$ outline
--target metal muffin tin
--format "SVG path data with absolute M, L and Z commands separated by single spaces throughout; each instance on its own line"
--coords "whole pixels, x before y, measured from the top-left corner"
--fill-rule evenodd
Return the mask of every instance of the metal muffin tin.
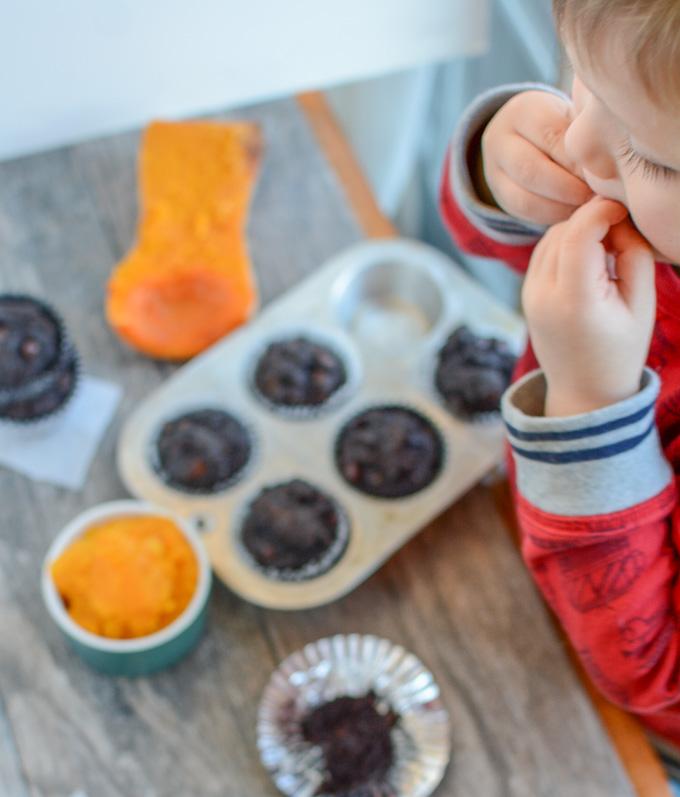
M 317 606 L 339 598 L 364 580 L 423 526 L 474 485 L 503 457 L 503 432 L 501 419 L 485 417 L 483 422 L 467 422 L 449 414 L 432 383 L 436 354 L 450 332 L 461 324 L 506 339 L 519 354 L 525 335 L 523 322 L 467 276 L 454 262 L 433 248 L 417 242 L 395 239 L 363 242 L 330 259 L 312 275 L 263 310 L 254 320 L 187 364 L 142 403 L 126 423 L 118 443 L 118 470 L 131 494 L 181 514 L 201 530 L 215 573 L 228 587 L 253 603 L 284 610 Z M 239 544 L 239 525 L 245 508 L 263 488 L 300 477 L 332 496 L 344 510 L 350 525 L 350 541 L 344 554 L 331 569 L 316 578 L 296 582 L 275 580 L 252 566 Z M 407 498 L 385 499 L 368 496 L 349 485 L 337 471 L 334 455 L 337 434 L 347 421 L 369 406 L 404 405 L 432 420 L 445 445 L 445 462 L 434 482 Z M 253 457 L 238 480 L 227 488 L 209 495 L 181 491 L 167 485 L 153 468 L 153 447 L 161 424 L 187 411 L 207 407 L 222 408 L 236 416 L 254 435 Z M 349 387 L 319 412 L 285 414 L 275 412 L 252 393 L 252 364 L 267 343 L 302 334 L 329 345 L 348 359 Z

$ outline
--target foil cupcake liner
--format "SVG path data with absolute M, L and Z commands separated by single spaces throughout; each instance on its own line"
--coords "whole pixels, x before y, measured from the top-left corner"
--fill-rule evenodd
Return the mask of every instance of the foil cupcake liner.
M 217 496 L 234 487 L 246 478 L 252 471 L 259 457 L 258 440 L 253 425 L 247 422 L 230 408 L 206 401 L 194 403 L 180 408 L 176 408 L 173 413 L 163 417 L 154 428 L 149 440 L 147 448 L 147 458 L 153 472 L 167 488 L 187 496 L 204 497 Z M 166 472 L 160 460 L 158 448 L 158 442 L 164 426 L 189 414 L 207 410 L 223 412 L 238 423 L 245 430 L 248 437 L 250 448 L 247 460 L 242 467 L 228 478 L 209 488 L 192 487 L 183 485 L 172 480 Z
M 289 582 L 298 582 L 307 581 L 321 576 L 336 566 L 346 551 L 350 541 L 351 526 L 346 512 L 339 502 L 330 494 L 305 478 L 301 479 L 320 492 L 332 502 L 336 510 L 338 521 L 336 538 L 321 558 L 309 562 L 302 567 L 297 569 L 289 568 L 263 567 L 252 555 L 243 542 L 242 536 L 243 526 L 253 503 L 265 488 L 283 485 L 295 479 L 287 479 L 278 483 L 265 486 L 243 504 L 236 514 L 234 544 L 241 558 L 253 569 L 271 580 Z
M 0 396 L 0 424 L 19 425 L 29 427 L 33 430 L 50 425 L 57 420 L 74 398 L 81 385 L 82 370 L 79 354 L 75 348 L 70 342 L 66 341 L 60 361 L 60 370 L 51 371 L 48 379 L 41 379 L 39 391 L 36 382 L 31 382 L 31 390 L 22 393 L 20 398 L 9 399 L 8 395 Z M 34 412 L 24 417 L 15 417 L 11 414 L 16 411 L 17 405 L 24 405 L 33 402 L 38 402 L 47 394 L 56 389 L 56 382 L 69 370 L 72 374 L 72 381 L 67 392 L 55 406 L 45 410 L 40 410 L 38 406 Z
M 287 420 L 313 420 L 336 410 L 354 394 L 361 382 L 360 367 L 358 358 L 350 344 L 340 339 L 337 333 L 323 330 L 310 325 L 302 326 L 287 326 L 267 336 L 258 346 L 248 364 L 246 379 L 249 390 L 259 403 L 270 412 Z M 274 402 L 261 392 L 256 383 L 256 372 L 260 361 L 271 345 L 290 341 L 297 338 L 303 338 L 327 349 L 340 360 L 345 370 L 345 381 L 324 401 L 316 405 L 287 405 Z
M 325 766 L 321 749 L 304 741 L 301 726 L 303 718 L 317 706 L 341 696 L 360 697 L 372 690 L 379 701 L 400 716 L 391 733 L 395 758 L 382 783 L 377 784 L 377 797 L 428 797 L 440 782 L 450 758 L 450 730 L 448 714 L 440 699 L 440 690 L 433 676 L 418 658 L 400 646 L 372 635 L 349 634 L 320 639 L 285 659 L 273 673 L 261 699 L 257 724 L 258 748 L 262 762 L 280 791 L 290 797 L 332 797 L 319 791 L 325 779 Z
M 446 467 L 449 453 L 445 438 L 437 423 L 423 410 L 407 402 L 392 402 L 387 401 L 368 404 L 355 410 L 350 416 L 344 419 L 336 434 L 333 446 L 333 460 L 337 473 L 344 483 L 362 495 L 381 500 L 393 502 L 410 499 L 418 496 L 436 482 Z M 407 493 L 388 495 L 370 490 L 349 481 L 343 473 L 339 463 L 340 445 L 343 435 L 348 426 L 358 417 L 371 410 L 395 410 L 393 409 L 404 410 L 409 412 L 426 422 L 433 431 L 438 444 L 439 456 L 436 468 L 431 480 L 417 489 Z

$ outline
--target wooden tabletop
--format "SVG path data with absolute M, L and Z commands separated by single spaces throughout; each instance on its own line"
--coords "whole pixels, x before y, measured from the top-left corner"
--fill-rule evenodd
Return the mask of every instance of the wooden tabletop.
M 124 348 L 107 328 L 102 315 L 103 286 L 110 269 L 133 242 L 136 216 L 135 158 L 139 135 L 128 134 L 0 164 L 0 290 L 22 290 L 46 297 L 61 310 L 80 350 L 86 371 L 124 386 L 123 405 L 100 448 L 85 488 L 76 493 L 33 482 L 0 468 L 0 796 L 13 797 L 274 797 L 277 793 L 259 762 L 255 742 L 255 721 L 259 696 L 277 662 L 309 641 L 338 632 L 374 633 L 400 643 L 415 653 L 433 670 L 452 718 L 452 761 L 438 793 L 441 797 L 666 795 L 662 772 L 634 722 L 621 732 L 624 715 L 596 710 L 566 654 L 553 623 L 522 564 L 510 534 L 507 495 L 502 486 L 476 488 L 406 546 L 372 578 L 340 602 L 316 610 L 292 613 L 261 610 L 243 602 L 217 582 L 211 600 L 208 630 L 197 651 L 175 667 L 148 679 L 113 679 L 91 672 L 67 645 L 44 611 L 39 592 L 39 568 L 49 543 L 61 526 L 86 507 L 125 495 L 114 468 L 114 448 L 120 425 L 133 406 L 172 371 Z M 267 143 L 266 158 L 251 214 L 249 237 L 264 302 L 281 292 L 339 250 L 367 235 L 392 234 L 319 95 L 256 106 L 232 115 L 260 120 Z

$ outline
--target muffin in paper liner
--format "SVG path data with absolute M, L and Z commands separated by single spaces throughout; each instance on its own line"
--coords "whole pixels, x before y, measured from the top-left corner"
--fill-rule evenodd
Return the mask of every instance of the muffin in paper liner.
M 299 582 L 310 580 L 323 575 L 336 566 L 347 550 L 351 532 L 350 522 L 346 512 L 338 501 L 329 493 L 307 480 L 298 477 L 274 484 L 267 485 L 243 504 L 238 512 L 234 526 L 236 530 L 234 544 L 240 556 L 255 570 L 274 581 Z M 298 481 L 304 483 L 330 502 L 335 510 L 337 521 L 335 537 L 333 541 L 320 557 L 310 560 L 298 568 L 269 566 L 261 564 L 247 547 L 243 539 L 244 526 L 254 502 L 263 495 L 268 489 L 285 488 Z
M 203 496 L 217 495 L 235 486 L 248 474 L 258 456 L 257 438 L 254 429 L 238 415 L 226 407 L 207 402 L 199 402 L 175 411 L 172 415 L 164 416 L 159 422 L 150 440 L 147 454 L 152 469 L 165 485 L 174 490 L 188 495 Z M 205 413 L 212 413 L 220 415 L 242 433 L 246 446 L 244 461 L 230 474 L 209 486 L 202 486 L 185 484 L 172 476 L 163 463 L 159 448 L 162 436 L 169 426 L 184 419 L 191 420 Z
M 421 493 L 433 484 L 445 469 L 448 453 L 444 437 L 438 425 L 422 410 L 408 403 L 375 403 L 364 406 L 344 421 L 337 433 L 334 444 L 334 460 L 338 474 L 348 485 L 362 494 L 383 500 L 393 501 L 410 498 Z M 356 480 L 349 477 L 348 470 L 352 465 L 349 449 L 354 442 L 352 438 L 362 434 L 357 424 L 370 417 L 374 418 L 381 413 L 387 414 L 396 413 L 416 421 L 420 429 L 413 428 L 410 434 L 423 434 L 433 445 L 429 460 L 427 477 L 410 484 L 387 479 L 381 484 L 371 484 L 366 482 L 371 478 L 371 473 L 365 479 L 358 474 Z M 370 443 L 357 439 L 355 445 L 360 446 L 362 453 L 379 450 L 379 443 L 393 440 L 393 434 L 387 435 L 381 432 L 372 432 L 376 439 Z M 423 450 L 417 458 L 418 447 L 410 450 L 411 463 L 427 464 L 428 460 L 423 458 Z M 356 462 L 356 467 L 369 471 L 377 469 L 377 463 Z M 391 460 L 386 460 L 384 464 L 389 467 Z
M 327 776 L 322 750 L 304 740 L 301 723 L 311 710 L 322 704 L 342 696 L 360 697 L 372 691 L 377 697 L 377 703 L 399 714 L 399 720 L 391 731 L 394 758 L 391 767 L 380 781 L 371 784 L 376 797 L 428 797 L 441 781 L 450 757 L 450 731 L 448 714 L 441 702 L 439 688 L 433 676 L 416 657 L 400 646 L 372 635 L 349 634 L 320 639 L 285 659 L 274 672 L 263 694 L 259 710 L 257 727 L 258 747 L 263 764 L 282 793 L 291 797 L 334 797 L 320 790 Z
M 80 376 L 80 364 L 77 352 L 70 340 L 61 317 L 47 302 L 28 295 L 16 293 L 0 294 L 0 302 L 15 303 L 37 311 L 53 325 L 56 336 L 56 349 L 50 362 L 40 371 L 18 384 L 0 387 L 0 422 L 15 424 L 33 424 L 55 415 L 66 406 L 74 394 L 78 385 Z
M 53 370 L 46 379 L 41 378 L 40 383 L 32 383 L 29 389 L 23 390 L 20 398 L 10 398 L 6 395 L 0 395 L 0 424 L 20 425 L 35 428 L 47 426 L 57 419 L 70 403 L 81 384 L 81 363 L 77 352 L 71 344 L 66 345 L 59 370 Z M 56 400 L 51 396 L 57 390 Z
M 487 425 L 497 423 L 500 418 L 500 395 L 509 386 L 518 354 L 516 343 L 500 330 L 484 328 L 478 324 L 461 321 L 438 340 L 436 348 L 427 362 L 425 378 L 428 391 L 450 414 L 464 422 L 477 425 Z M 499 394 L 498 406 L 492 408 L 480 407 L 472 409 L 464 407 L 465 400 L 461 399 L 457 407 L 447 395 L 440 382 L 440 372 L 443 367 L 443 358 L 445 350 L 454 336 L 460 333 L 466 334 L 476 341 L 496 341 L 508 349 L 507 356 L 512 358 L 506 380 Z M 501 369 L 481 366 L 471 363 L 467 367 L 481 375 L 485 372 L 501 374 Z M 461 375 L 461 384 L 465 383 L 466 375 Z M 460 367 L 464 373 L 465 364 L 461 363 Z
M 251 394 L 271 413 L 287 420 L 313 420 L 337 409 L 356 392 L 361 380 L 359 361 L 351 345 L 336 334 L 311 325 L 285 327 L 265 338 L 253 354 L 248 367 L 246 378 Z M 259 368 L 274 347 L 287 344 L 295 344 L 298 340 L 322 348 L 337 361 L 342 371 L 342 380 L 321 402 L 313 403 L 289 404 L 275 401 L 264 393 L 257 382 Z

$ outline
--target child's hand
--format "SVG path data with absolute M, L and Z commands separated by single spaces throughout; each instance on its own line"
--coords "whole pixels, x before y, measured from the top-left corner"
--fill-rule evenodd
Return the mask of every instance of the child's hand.
M 647 357 L 655 316 L 655 268 L 651 249 L 629 221 L 625 207 L 611 200 L 595 198 L 576 211 L 568 221 L 554 226 L 537 245 L 531 260 L 522 297 L 533 348 L 547 380 L 545 416 L 568 416 L 590 411 L 630 397 L 639 390 L 642 371 Z M 607 261 L 607 250 L 615 255 L 617 279 L 610 279 Z
M 494 116 L 487 126 L 482 137 L 482 151 L 484 178 L 497 204 L 509 214 L 520 219 L 541 224 L 553 224 L 569 218 L 574 211 L 592 196 L 591 188 L 574 174 L 575 168 L 564 151 L 564 136 L 571 120 L 571 105 L 558 96 L 544 91 L 525 91 L 510 99 Z

